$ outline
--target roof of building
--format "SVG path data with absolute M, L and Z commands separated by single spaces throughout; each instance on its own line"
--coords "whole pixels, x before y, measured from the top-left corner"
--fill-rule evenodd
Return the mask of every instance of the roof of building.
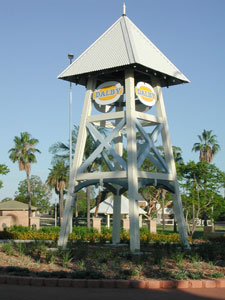
M 98 211 L 98 214 L 113 214 L 113 197 L 112 195 L 106 199 L 102 202 L 100 203 Z M 128 198 L 126 198 L 123 194 L 121 197 L 121 214 L 129 214 L 129 202 Z M 146 214 L 146 213 L 143 209 L 139 207 L 139 214 Z M 91 209 L 90 213 L 95 213 L 96 207 L 92 208 L 94 209 Z
M 85 51 L 70 65 L 58 76 L 58 78 L 82 84 L 82 75 L 88 76 L 88 74 L 98 72 L 105 70 L 112 70 L 116 68 L 132 65 L 136 65 L 143 68 L 144 72 L 156 72 L 159 77 L 159 73 L 165 80 L 162 86 L 171 85 L 188 82 L 189 81 L 177 68 L 143 33 L 128 17 L 123 15 Z M 169 77 L 166 80 L 165 77 Z
M 28 210 L 28 204 L 23 203 L 18 201 L 12 200 L 4 202 L 2 202 L 0 204 L 0 211 L 5 211 L 3 210 L 9 211 L 7 210 L 16 211 L 21 210 L 25 211 Z M 38 209 L 36 207 L 32 206 L 31 208 L 33 211 Z

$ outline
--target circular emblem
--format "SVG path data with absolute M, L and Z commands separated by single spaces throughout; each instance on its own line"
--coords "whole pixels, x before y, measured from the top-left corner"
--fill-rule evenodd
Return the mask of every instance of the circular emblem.
M 106 105 L 111 104 L 117 101 L 123 94 L 123 86 L 118 82 L 112 81 L 108 81 L 110 82 L 106 82 L 98 86 L 93 93 L 93 100 L 95 100 L 97 104 L 102 105 Z
M 138 82 L 135 89 L 135 92 L 138 98 L 144 105 L 148 106 L 152 106 L 156 103 L 157 97 L 155 92 L 153 88 L 150 84 L 143 82 Z

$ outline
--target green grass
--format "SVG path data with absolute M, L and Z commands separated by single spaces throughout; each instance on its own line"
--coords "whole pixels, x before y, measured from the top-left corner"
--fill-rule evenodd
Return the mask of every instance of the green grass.
M 215 231 L 224 232 L 225 232 L 225 225 L 215 225 Z

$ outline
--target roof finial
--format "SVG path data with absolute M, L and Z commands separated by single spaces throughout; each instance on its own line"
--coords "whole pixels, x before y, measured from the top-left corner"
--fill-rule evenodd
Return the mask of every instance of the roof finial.
M 123 5 L 123 16 L 126 16 L 126 6 L 124 2 Z

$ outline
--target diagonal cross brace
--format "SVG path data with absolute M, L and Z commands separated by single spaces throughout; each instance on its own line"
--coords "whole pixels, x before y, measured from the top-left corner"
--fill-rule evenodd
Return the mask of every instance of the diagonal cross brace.
M 125 161 L 117 154 L 110 143 L 116 136 L 125 124 L 125 118 L 118 123 L 118 124 L 109 135 L 105 138 L 103 138 L 101 134 L 98 131 L 92 124 L 86 122 L 86 126 L 93 137 L 101 143 L 99 145 L 95 150 L 88 158 L 79 168 L 78 170 L 78 174 L 80 174 L 85 171 L 90 164 L 101 154 L 105 147 L 108 150 L 112 156 L 117 160 L 120 165 L 122 165 L 125 170 L 127 169 L 127 165 Z
M 156 126 L 151 134 L 151 136 L 153 143 L 156 143 L 158 139 L 159 134 L 160 134 L 163 127 L 163 124 L 160 124 Z
M 138 152 L 138 154 L 140 150 L 140 155 L 138 156 L 138 160 L 137 164 L 138 168 L 140 168 L 142 164 L 146 157 L 148 157 L 150 161 L 160 169 L 160 170 L 165 171 L 165 170 L 156 158 L 150 153 L 149 154 L 150 147 L 148 143 L 147 142 L 142 145 L 141 146 Z
M 105 139 L 102 136 L 99 132 L 92 124 L 88 123 L 86 125 L 89 131 L 93 138 L 96 138 L 100 143 L 104 145 L 104 146 L 115 159 L 123 168 L 121 168 L 121 170 L 125 169 L 125 170 L 127 169 L 127 165 L 125 161 L 119 156 L 110 143 L 115 137 L 117 137 L 118 132 L 121 130 L 125 123 L 125 119 L 122 119 L 117 125 L 109 136 Z M 100 153 L 103 153 L 104 149 L 103 151 Z M 107 155 L 106 152 L 105 154 Z
M 150 146 L 148 142 L 143 143 L 145 144 L 140 145 L 138 150 L 137 157 L 137 165 L 138 169 L 139 169 L 147 156 L 149 152 L 151 147 Z
M 108 156 L 105 150 L 103 149 L 102 153 L 101 154 L 104 160 L 110 171 L 115 171 L 115 168 L 111 162 L 111 161 Z M 94 141 L 97 145 L 100 145 L 100 143 L 97 138 L 93 135 L 92 135 L 90 131 L 90 134 Z
M 148 135 L 143 128 L 138 120 L 136 120 L 136 125 L 142 136 L 146 142 L 144 145 L 146 145 L 146 148 L 145 148 L 143 153 L 139 155 L 138 160 L 138 167 L 140 167 L 147 156 L 159 169 L 163 170 L 169 173 L 169 171 L 168 167 L 157 148 L 155 147 L 154 142 L 156 142 L 159 134 L 161 132 L 162 128 L 162 124 L 158 125 L 154 130 L 151 135 L 151 136 Z M 154 153 L 157 159 L 153 158 L 155 157 L 149 153 L 150 149 Z
M 137 154 L 138 160 L 138 168 L 140 167 L 145 159 L 145 158 L 149 155 L 147 154 L 151 155 L 151 161 L 155 164 L 161 169 L 164 169 L 158 162 L 151 154 L 149 154 L 150 149 L 152 144 L 153 146 L 155 142 L 156 142 L 161 131 L 163 126 L 162 124 L 158 124 L 160 125 L 156 126 L 151 135 L 152 141 L 153 143 L 150 144 L 147 140 L 143 145 L 141 145 L 138 151 L 138 156 Z M 141 124 L 140 125 L 141 127 Z

